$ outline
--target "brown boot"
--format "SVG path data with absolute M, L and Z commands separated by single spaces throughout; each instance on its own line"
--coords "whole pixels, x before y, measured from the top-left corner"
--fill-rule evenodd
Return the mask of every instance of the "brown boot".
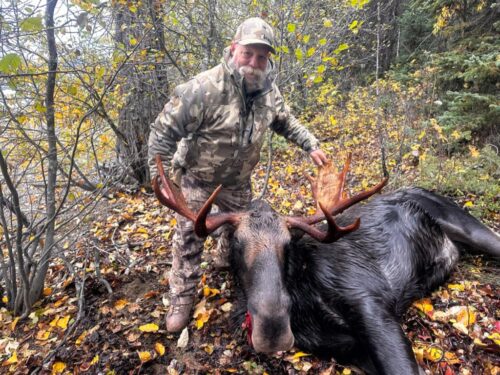
M 166 327 L 168 332 L 173 333 L 179 332 L 183 330 L 188 324 L 190 320 L 191 316 L 191 312 L 194 302 L 194 296 L 173 296 L 171 299 L 171 303 L 166 319 Z

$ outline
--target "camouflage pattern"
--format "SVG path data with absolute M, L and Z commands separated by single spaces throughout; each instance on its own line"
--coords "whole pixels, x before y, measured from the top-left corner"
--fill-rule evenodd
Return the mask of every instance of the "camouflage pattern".
M 254 17 L 246 20 L 239 26 L 233 39 L 233 41 L 243 45 L 258 44 L 262 44 L 268 46 L 272 53 L 276 53 L 276 52 L 273 46 L 274 44 L 274 34 L 272 29 L 273 28 L 260 18 Z
M 306 152 L 310 152 L 319 148 L 318 140 L 292 115 L 276 85 L 268 79 L 265 88 L 254 97 L 250 98 L 244 95 L 242 77 L 228 65 L 229 52 L 228 48 L 222 63 L 215 67 L 198 75 L 188 82 L 175 88 L 172 97 L 152 125 L 149 141 L 149 162 L 152 177 L 156 175 L 154 156 L 159 152 L 167 171 L 171 168 L 187 170 L 198 180 L 212 184 L 233 187 L 248 183 L 252 172 L 259 160 L 265 132 L 269 128 L 296 144 Z
M 194 233 L 193 222 L 177 214 L 176 217 L 177 223 L 176 232 L 174 236 L 173 261 L 169 279 L 171 295 L 177 297 L 187 297 L 195 294 L 197 284 L 201 276 L 200 264 L 203 249 L 204 239 L 199 237 Z M 182 176 L 180 185 L 186 199 L 188 206 L 195 211 L 199 210 L 209 197 L 216 187 L 212 185 L 201 182 L 195 178 L 188 172 Z M 221 212 L 236 211 L 245 209 L 251 201 L 252 195 L 251 188 L 249 184 L 233 189 L 225 188 L 221 190 L 215 202 Z M 221 229 L 219 241 L 222 241 L 224 250 L 226 249 L 232 229 L 230 226 L 225 225 Z

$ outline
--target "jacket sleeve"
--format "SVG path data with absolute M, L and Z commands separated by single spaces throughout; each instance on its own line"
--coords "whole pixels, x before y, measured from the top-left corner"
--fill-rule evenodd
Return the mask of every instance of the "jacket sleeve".
M 177 145 L 179 141 L 196 131 L 202 121 L 203 107 L 201 85 L 194 79 L 186 83 L 176 87 L 170 99 L 151 126 L 148 144 L 148 162 L 152 178 L 156 175 L 157 171 L 155 160 L 156 154 L 159 154 L 163 162 L 164 167 L 167 172 L 171 167 L 172 159 L 177 149 Z
M 285 103 L 283 98 L 278 88 L 274 85 L 275 99 L 275 103 L 277 114 L 275 119 L 271 125 L 271 129 L 297 145 L 305 151 L 309 153 L 319 148 L 320 144 L 316 137 L 306 128 L 301 124 L 299 120 L 292 115 L 289 108 Z

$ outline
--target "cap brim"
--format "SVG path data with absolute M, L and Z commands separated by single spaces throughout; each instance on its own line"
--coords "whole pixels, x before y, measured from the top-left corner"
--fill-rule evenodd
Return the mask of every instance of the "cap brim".
M 262 40 L 263 39 L 244 39 L 246 40 L 241 40 L 237 42 L 238 44 L 243 45 L 264 45 L 269 48 L 272 53 L 275 54 L 276 54 L 276 52 L 273 46 L 267 42 Z

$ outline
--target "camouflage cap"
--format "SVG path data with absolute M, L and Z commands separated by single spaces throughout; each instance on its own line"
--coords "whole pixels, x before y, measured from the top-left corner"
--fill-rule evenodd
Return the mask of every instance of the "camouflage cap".
M 269 47 L 272 53 L 276 53 L 273 46 L 274 42 L 274 37 L 273 30 L 270 25 L 260 18 L 254 17 L 246 20 L 239 26 L 234 37 L 233 41 L 241 45 L 261 44 L 265 45 Z

